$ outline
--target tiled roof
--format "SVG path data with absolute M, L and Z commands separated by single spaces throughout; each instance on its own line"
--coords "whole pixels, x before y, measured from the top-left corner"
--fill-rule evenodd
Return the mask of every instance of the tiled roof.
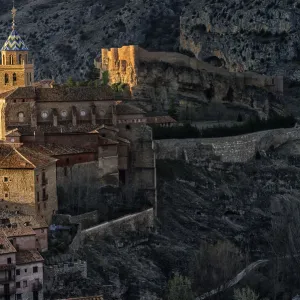
M 99 136 L 99 144 L 102 145 L 114 145 L 119 143 L 116 141 L 105 137 Z
M 0 93 L 0 99 L 3 98 L 1 99 L 6 98 L 13 92 L 14 92 L 14 90 L 12 90 L 2 93 Z
M 9 36 L 1 50 L 2 51 L 27 51 L 29 50 L 20 36 L 16 31 L 17 30 L 13 30 Z
M 170 116 L 156 116 L 154 117 L 146 117 L 147 121 L 147 124 L 160 124 L 173 123 L 177 123 L 177 121 Z
M 27 147 L 23 147 L 15 148 L 9 145 L 5 144 L 0 145 L 0 168 L 9 169 L 33 169 L 37 167 L 41 167 L 46 166 L 52 163 L 54 163 L 57 161 L 55 159 L 49 156 Z
M 18 251 L 16 254 L 16 261 L 17 265 L 22 264 L 26 264 L 40 262 L 44 261 L 43 257 L 40 254 L 37 250 L 26 250 L 22 251 Z
M 30 227 L 23 227 L 17 226 L 16 228 L 10 227 L 11 228 L 6 227 L 0 228 L 0 231 L 1 233 L 9 238 L 9 237 L 13 237 L 28 236 L 35 235 L 35 234 L 34 230 Z
M 139 114 L 145 114 L 145 111 L 137 107 L 133 106 L 129 104 L 123 103 L 121 103 L 116 105 L 116 111 L 117 115 L 122 115 Z
M 0 254 L 2 254 L 15 253 L 16 251 L 16 250 L 5 235 L 0 235 Z
M 34 99 L 35 97 L 35 88 L 33 87 L 19 87 L 4 98 L 7 100 L 24 99 Z
M 48 226 L 46 222 L 44 220 L 37 216 L 18 214 L 6 211 L 2 211 L 0 214 L 0 220 L 3 219 L 8 219 L 11 224 L 17 224 L 17 226 L 24 227 L 30 227 L 34 229 L 43 228 L 47 228 Z
M 30 148 L 47 155 L 56 155 L 75 154 L 91 152 L 97 152 L 97 149 L 90 148 L 72 147 L 64 145 L 60 145 L 56 144 L 52 143 L 54 144 L 49 144 L 41 145 L 31 144 L 33 145 L 28 144 L 27 147 Z

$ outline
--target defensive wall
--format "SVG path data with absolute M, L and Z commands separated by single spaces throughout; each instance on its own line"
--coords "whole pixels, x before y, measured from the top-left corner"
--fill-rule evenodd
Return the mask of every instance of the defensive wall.
M 199 163 L 207 159 L 218 160 L 222 162 L 241 163 L 246 162 L 255 157 L 257 151 L 261 152 L 269 150 L 272 147 L 276 148 L 290 140 L 295 140 L 300 139 L 300 128 L 290 128 L 288 129 L 277 129 L 230 137 L 201 139 L 202 138 L 192 139 L 178 139 L 156 140 L 155 143 L 156 159 L 171 159 L 173 160 L 182 159 L 188 162 L 195 163 Z
M 230 72 L 224 68 L 216 67 L 210 64 L 192 57 L 180 53 L 172 52 L 152 52 L 135 45 L 130 45 L 119 48 L 101 49 L 101 61 L 95 61 L 95 66 L 102 71 L 108 70 L 111 76 L 112 83 L 119 80 L 126 83 L 131 87 L 136 86 L 139 81 L 139 65 L 143 62 L 149 63 L 160 62 L 183 67 L 199 71 L 204 71 L 212 73 L 216 75 L 221 75 L 225 77 L 235 76 L 236 84 L 242 87 L 246 85 L 250 85 L 269 88 L 271 91 L 276 92 L 283 93 L 283 76 L 267 76 L 252 72 L 234 73 Z

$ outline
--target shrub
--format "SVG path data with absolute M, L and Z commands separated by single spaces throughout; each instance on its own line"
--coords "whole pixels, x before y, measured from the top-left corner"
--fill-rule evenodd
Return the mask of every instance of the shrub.
M 186 277 L 182 276 L 178 274 L 174 274 L 176 275 L 168 282 L 168 292 L 167 299 L 170 300 L 194 300 L 193 293 L 192 294 L 191 284 L 190 280 Z

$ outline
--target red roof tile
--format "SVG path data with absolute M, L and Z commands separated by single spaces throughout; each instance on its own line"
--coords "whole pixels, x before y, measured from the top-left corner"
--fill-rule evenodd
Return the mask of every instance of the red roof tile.
M 0 254 L 2 254 L 15 253 L 16 251 L 16 250 L 5 235 L 1 234 L 3 235 L 0 235 Z
M 16 254 L 16 261 L 17 265 L 22 264 L 26 264 L 39 262 L 43 262 L 44 260 L 43 258 L 37 250 L 26 250 L 22 251 L 18 251 Z

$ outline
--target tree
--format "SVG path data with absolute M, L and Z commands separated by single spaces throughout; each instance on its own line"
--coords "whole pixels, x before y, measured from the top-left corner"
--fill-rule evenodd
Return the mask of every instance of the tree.
M 102 72 L 102 74 L 101 85 L 106 86 L 108 85 L 109 81 L 109 72 L 107 71 L 106 71 Z
M 72 87 L 76 86 L 76 82 L 74 81 L 72 77 L 69 77 L 66 83 L 66 84 L 68 87 Z
M 195 257 L 191 262 L 190 270 L 193 281 L 193 285 L 195 288 L 197 293 L 207 292 L 214 289 L 220 288 L 235 276 L 236 276 L 241 267 L 242 256 L 239 249 L 234 246 L 231 242 L 227 241 L 219 241 L 214 244 L 205 243 L 204 245 L 201 245 L 201 249 L 195 253 Z
M 259 295 L 258 295 L 252 290 L 248 287 L 240 289 L 235 289 L 234 292 L 234 300 L 257 300 L 259 299 Z
M 191 285 L 191 281 L 186 277 L 179 275 L 180 274 L 176 274 L 173 278 L 169 280 L 168 285 L 168 290 L 167 299 L 170 300 L 194 300 L 193 291 L 192 293 Z

